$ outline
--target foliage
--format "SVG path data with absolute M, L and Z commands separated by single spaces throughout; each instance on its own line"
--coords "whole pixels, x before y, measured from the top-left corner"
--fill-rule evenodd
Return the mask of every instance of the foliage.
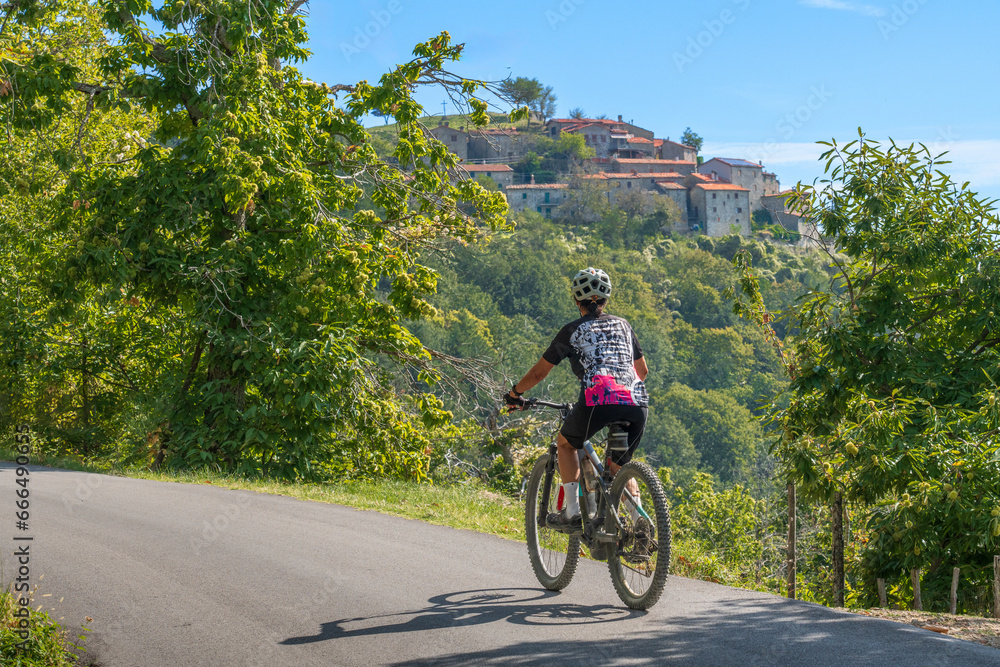
M 31 607 L 21 607 L 18 603 L 18 598 L 12 591 L 1 591 L 0 596 L 0 656 L 3 656 L 3 664 L 21 667 L 70 667 L 77 664 L 75 656 L 69 649 L 62 628 L 46 614 Z M 21 619 L 14 614 L 24 608 L 30 612 L 29 636 L 26 640 L 20 636 L 18 626 Z
M 696 153 L 700 153 L 703 142 L 703 137 L 692 131 L 690 127 L 687 127 L 680 137 L 680 143 L 694 148 Z
M 484 247 L 454 247 L 432 264 L 439 277 L 439 290 L 432 303 L 441 315 L 411 325 L 424 344 L 479 368 L 476 382 L 446 371 L 437 392 L 447 410 L 489 424 L 500 392 L 536 361 L 561 324 L 578 317 L 569 294 L 569 277 L 582 266 L 599 266 L 608 271 L 616 288 L 608 312 L 626 317 L 636 330 L 651 370 L 648 380 L 652 403 L 641 453 L 657 465 L 670 465 L 682 481 L 698 470 L 712 471 L 723 484 L 769 470 L 763 430 L 751 420 L 761 402 L 785 386 L 779 357 L 758 329 L 736 320 L 722 294 L 735 280 L 730 262 L 693 244 L 664 237 L 655 216 L 637 216 L 627 243 L 616 242 L 624 222 L 608 207 L 597 221 L 582 220 L 564 209 L 555 222 L 533 214 L 518 214 L 515 234 L 500 235 Z M 761 263 L 779 269 L 789 262 L 800 273 L 825 276 L 820 257 L 796 250 L 734 237 L 761 256 Z M 535 392 L 554 400 L 573 400 L 579 383 L 562 363 Z M 760 288 L 770 307 L 782 307 L 805 290 L 803 283 L 765 284 Z M 533 424 L 529 439 L 537 449 L 548 445 L 554 424 L 546 429 Z M 599 181 L 583 179 L 584 190 L 592 183 L 595 201 L 607 201 Z M 497 420 L 503 433 L 523 428 L 509 417 Z M 488 467 L 492 453 L 468 456 Z M 712 300 L 695 298 L 709 293 Z M 585 204 L 571 210 L 588 210 Z
M 861 136 L 843 147 L 832 141 L 825 155 L 828 178 L 816 186 L 801 187 L 793 199 L 846 257 L 834 258 L 837 270 L 833 291 L 812 293 L 791 308 L 790 319 L 796 334 L 785 342 L 785 363 L 791 380 L 786 404 L 773 406 L 772 419 L 781 436 L 777 449 L 784 473 L 812 498 L 827 499 L 837 490 L 866 509 L 869 537 L 861 557 L 867 577 L 902 578 L 913 567 L 941 574 L 952 566 L 984 564 L 1000 546 L 1000 507 L 997 384 L 996 312 L 1000 312 L 997 288 L 997 219 L 990 204 L 940 171 L 943 161 L 923 147 L 883 145 Z M 753 278 L 745 273 L 742 286 L 748 296 L 737 307 L 766 327 L 770 316 L 757 297 Z
M 544 86 L 535 78 L 528 78 L 519 76 L 515 79 L 506 79 L 499 83 L 498 90 L 501 96 L 506 100 L 519 107 L 526 107 L 540 116 L 543 122 L 555 113 L 556 96 L 551 86 Z
M 544 86 L 540 88 L 540 93 L 531 108 L 538 114 L 543 124 L 549 118 L 555 115 L 557 96 L 555 95 L 551 86 Z
M 670 469 L 661 467 L 659 474 L 671 497 L 671 515 L 672 529 L 679 547 L 675 571 L 691 576 L 730 583 L 742 583 L 754 588 L 776 590 L 778 582 L 778 566 L 782 560 L 783 537 L 779 508 L 771 498 L 754 499 L 740 484 L 722 491 L 716 491 L 712 476 L 706 473 L 698 473 L 685 485 L 673 486 Z
M 468 101 L 475 124 L 488 122 L 485 105 L 471 95 L 484 84 L 450 74 L 444 66 L 462 55 L 446 33 L 415 47 L 414 58 L 372 83 L 330 86 L 310 81 L 289 64 L 306 59 L 304 20 L 288 2 L 187 4 L 25 1 L 3 5 L 0 109 L 13 139 L 3 150 L 15 152 L 0 168 L 5 195 L 0 210 L 4 366 L 17 369 L 4 418 L 22 420 L 56 409 L 50 432 L 71 448 L 129 434 L 129 427 L 144 428 L 159 456 L 176 465 L 214 464 L 235 470 L 281 475 L 422 475 L 426 437 L 411 417 L 434 421 L 445 417 L 434 400 L 401 401 L 373 357 L 421 366 L 429 354 L 402 323 L 435 313 L 424 297 L 435 289 L 435 275 L 419 262 L 422 250 L 442 241 L 469 243 L 504 225 L 505 199 L 471 181 L 453 181 L 457 160 L 417 122 L 423 111 L 410 95 L 414 86 L 436 82 Z M 392 155 L 406 173 L 380 159 L 359 119 L 376 110 L 395 118 L 400 140 Z
M 575 107 L 569 111 L 569 118 L 576 119 L 581 119 L 586 117 L 586 112 L 580 107 Z

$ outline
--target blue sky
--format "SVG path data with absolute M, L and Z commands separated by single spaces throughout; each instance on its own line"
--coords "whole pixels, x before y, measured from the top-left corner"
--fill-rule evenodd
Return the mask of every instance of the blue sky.
M 926 143 L 937 151 L 948 150 L 953 163 L 943 168 L 986 196 L 1000 197 L 1000 115 L 997 111 L 1000 58 L 1000 2 L 981 0 L 949 3 L 942 0 L 781 0 L 723 0 L 613 3 L 602 0 L 512 0 L 501 3 L 399 0 L 362 0 L 345 4 L 313 0 L 309 6 L 310 47 L 315 56 L 301 68 L 313 79 L 335 84 L 378 79 L 385 71 L 410 58 L 413 45 L 445 30 L 466 46 L 465 57 L 451 68 L 465 77 L 498 80 L 510 75 L 532 77 L 552 86 L 558 97 L 558 117 L 579 106 L 590 115 L 622 116 L 662 137 L 677 139 L 688 125 L 705 139 L 702 155 L 758 159 L 788 187 L 821 176 L 816 140 L 850 141 L 860 125 L 871 138 Z M 429 113 L 441 113 L 444 94 L 438 89 L 417 94 Z

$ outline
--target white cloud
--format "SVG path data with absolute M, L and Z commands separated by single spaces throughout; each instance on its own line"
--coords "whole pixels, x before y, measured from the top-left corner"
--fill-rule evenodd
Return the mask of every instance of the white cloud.
M 885 10 L 875 6 L 840 0 L 800 0 L 800 4 L 808 7 L 856 12 L 868 16 L 880 17 L 886 14 Z

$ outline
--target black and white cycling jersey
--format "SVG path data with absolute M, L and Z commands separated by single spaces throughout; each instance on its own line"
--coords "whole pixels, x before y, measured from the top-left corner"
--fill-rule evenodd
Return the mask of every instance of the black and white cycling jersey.
M 556 365 L 566 358 L 570 359 L 572 370 L 581 381 L 587 406 L 608 405 L 625 405 L 648 406 L 648 395 L 644 384 L 637 376 L 634 369 L 634 361 L 643 357 L 643 352 L 631 327 L 625 319 L 607 314 L 596 315 L 586 315 L 564 326 L 558 333 L 542 356 L 547 362 Z

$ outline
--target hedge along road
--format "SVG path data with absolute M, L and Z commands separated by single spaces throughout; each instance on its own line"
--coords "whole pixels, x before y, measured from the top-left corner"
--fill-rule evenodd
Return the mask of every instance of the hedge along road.
M 999 651 L 909 626 L 850 614 L 815 605 L 673 576 L 660 602 L 648 613 L 629 611 L 617 599 L 604 564 L 584 560 L 568 590 L 558 594 L 542 590 L 534 580 L 523 543 L 339 506 L 214 487 L 129 479 L 31 466 L 31 579 L 39 585 L 34 598 L 75 636 L 86 625 L 88 658 L 104 667 L 170 665 L 570 664 L 813 665 L 997 665 Z M 12 580 L 15 524 L 14 465 L 0 464 L 0 533 L 4 582 Z

